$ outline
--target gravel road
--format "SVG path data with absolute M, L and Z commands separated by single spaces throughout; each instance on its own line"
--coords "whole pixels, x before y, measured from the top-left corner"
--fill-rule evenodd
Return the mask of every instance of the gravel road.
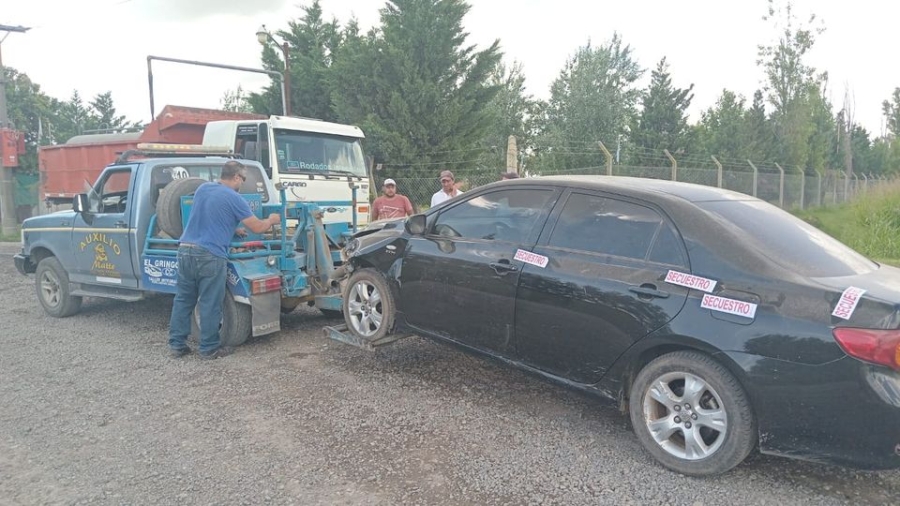
M 193 355 L 180 359 L 168 358 L 165 345 L 171 298 L 157 297 L 133 304 L 88 298 L 80 314 L 62 320 L 45 316 L 34 295 L 33 278 L 17 274 L 11 260 L 18 244 L 0 244 L 0 309 L 0 504 L 566 504 L 671 504 L 675 505 L 758 504 L 900 504 L 900 472 L 866 473 L 759 455 L 716 480 L 691 479 L 665 471 L 643 452 L 621 415 L 601 402 L 485 359 L 419 338 L 409 338 L 374 354 L 325 339 L 320 328 L 329 322 L 315 311 L 299 311 L 285 318 L 281 333 L 252 340 L 231 356 L 207 363 Z

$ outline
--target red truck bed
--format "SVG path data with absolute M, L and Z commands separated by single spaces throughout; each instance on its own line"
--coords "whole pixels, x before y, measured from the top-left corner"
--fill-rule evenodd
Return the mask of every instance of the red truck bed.
M 39 151 L 39 169 L 41 177 L 41 199 L 55 201 L 68 201 L 76 194 L 84 192 L 84 181 L 93 184 L 102 169 L 114 161 L 120 153 L 130 149 L 135 149 L 138 143 L 155 142 L 185 144 L 201 144 L 205 127 L 208 122 L 219 120 L 267 119 L 261 115 L 167 105 L 154 120 L 142 132 L 113 134 L 83 135 L 74 137 L 65 144 L 41 147 Z

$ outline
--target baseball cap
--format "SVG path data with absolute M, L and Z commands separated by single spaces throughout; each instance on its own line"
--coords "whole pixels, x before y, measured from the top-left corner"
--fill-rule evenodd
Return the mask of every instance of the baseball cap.
M 396 186 L 396 182 L 393 179 L 389 178 L 384 181 L 383 186 L 386 186 L 391 185 Z
M 448 178 L 452 180 L 456 180 L 453 174 L 450 170 L 445 170 L 440 173 L 439 180 L 447 179 Z

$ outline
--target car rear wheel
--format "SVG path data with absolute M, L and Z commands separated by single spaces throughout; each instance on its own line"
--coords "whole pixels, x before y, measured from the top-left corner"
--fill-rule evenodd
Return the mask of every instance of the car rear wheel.
M 47 314 L 53 317 L 60 318 L 71 316 L 80 310 L 83 299 L 79 296 L 72 296 L 67 273 L 57 258 L 52 256 L 40 261 L 35 272 L 35 285 L 38 298 L 41 305 Z
M 395 308 L 393 296 L 387 281 L 381 274 L 372 269 L 362 269 L 354 272 L 348 281 L 346 291 L 343 300 L 343 310 L 345 321 L 349 330 L 356 336 L 370 341 L 379 339 L 391 333 L 395 317 Z
M 637 437 L 648 452 L 667 468 L 689 476 L 709 476 L 724 473 L 741 463 L 756 445 L 757 437 L 756 421 L 746 394 L 736 378 L 723 366 L 707 355 L 696 352 L 674 352 L 657 358 L 645 366 L 638 374 L 630 391 L 629 408 L 631 420 Z

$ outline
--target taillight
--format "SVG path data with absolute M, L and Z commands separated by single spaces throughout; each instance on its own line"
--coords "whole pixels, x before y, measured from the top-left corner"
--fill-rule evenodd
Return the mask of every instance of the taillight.
M 843 350 L 849 355 L 864 361 L 889 367 L 896 370 L 900 370 L 900 330 L 896 329 L 890 330 L 868 329 L 840 327 L 833 330 L 834 337 Z
M 369 211 L 369 207 L 365 205 L 360 205 L 358 208 L 358 212 L 361 213 L 368 213 Z
M 266 278 L 254 279 L 251 283 L 251 294 L 258 294 L 265 293 L 280 290 L 281 286 L 281 277 L 268 277 Z

